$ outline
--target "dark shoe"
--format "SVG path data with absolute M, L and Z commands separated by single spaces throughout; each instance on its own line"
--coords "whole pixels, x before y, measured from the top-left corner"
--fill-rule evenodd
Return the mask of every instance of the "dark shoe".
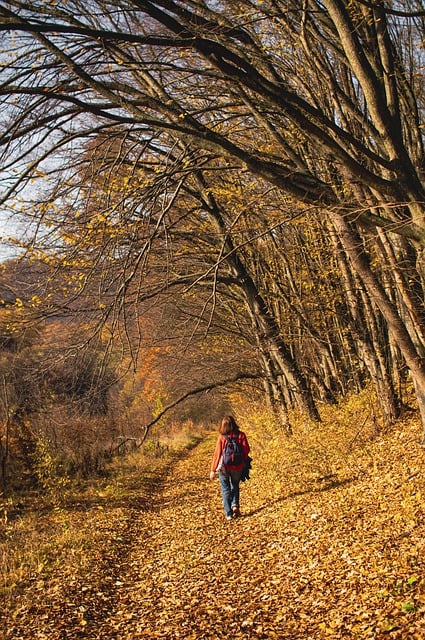
M 238 506 L 234 505 L 235 506 L 232 506 L 233 517 L 236 518 L 241 516 L 240 510 Z

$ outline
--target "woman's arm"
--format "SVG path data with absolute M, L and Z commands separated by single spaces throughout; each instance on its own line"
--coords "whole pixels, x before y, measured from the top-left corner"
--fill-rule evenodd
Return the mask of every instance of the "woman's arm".
M 211 467 L 210 475 L 210 479 L 214 479 L 215 473 L 219 465 L 222 454 L 223 447 L 222 438 L 223 437 L 219 436 L 216 445 L 213 456 Z
M 242 447 L 243 453 L 245 460 L 248 456 L 250 451 L 250 446 L 249 444 L 245 433 L 241 432 L 241 445 Z

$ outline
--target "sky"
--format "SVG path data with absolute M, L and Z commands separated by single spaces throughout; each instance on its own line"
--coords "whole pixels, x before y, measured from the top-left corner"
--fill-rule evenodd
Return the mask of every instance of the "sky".
M 13 237 L 19 235 L 19 226 L 18 221 L 13 221 L 13 215 L 0 210 L 0 262 L 16 257 L 17 257 L 19 249 L 8 242 L 8 238 L 12 236 Z

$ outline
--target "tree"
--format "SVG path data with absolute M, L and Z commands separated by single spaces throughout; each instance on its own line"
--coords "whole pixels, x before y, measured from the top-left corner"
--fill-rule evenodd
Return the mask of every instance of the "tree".
M 422 339 L 401 314 L 400 297 L 391 298 L 382 283 L 380 270 L 366 256 L 361 243 L 363 228 L 381 230 L 392 247 L 397 236 L 403 237 L 415 258 L 419 299 L 412 295 L 410 301 L 415 318 L 422 318 L 424 211 L 422 112 L 421 32 L 424 9 L 422 2 L 391 3 L 335 0 L 300 2 L 282 1 L 201 3 L 138 0 L 119 7 L 112 2 L 94 2 L 89 13 L 80 1 L 62 7 L 40 4 L 0 3 L 1 30 L 15 34 L 14 54 L 3 66 L 3 113 L 8 124 L 0 142 L 7 155 L 6 173 L 27 163 L 13 183 L 7 173 L 6 199 L 39 171 L 53 173 L 68 167 L 68 195 L 78 199 L 80 163 L 59 166 L 45 160 L 60 153 L 80 158 L 81 142 L 102 134 L 111 139 L 124 129 L 139 155 L 155 151 L 166 167 L 166 154 L 174 139 L 213 156 L 223 172 L 245 171 L 284 192 L 287 206 L 329 215 L 349 258 L 368 294 L 385 319 L 391 337 L 411 370 L 423 419 L 425 423 L 425 369 L 422 357 Z M 406 257 L 398 244 L 398 259 Z M 398 291 L 401 279 L 392 283 Z

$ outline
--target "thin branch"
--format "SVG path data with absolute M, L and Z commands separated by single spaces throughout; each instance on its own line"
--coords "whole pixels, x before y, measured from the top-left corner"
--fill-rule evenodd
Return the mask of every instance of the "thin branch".
M 157 423 L 167 412 L 174 408 L 188 398 L 195 395 L 214 389 L 232 384 L 240 380 L 253 379 L 258 379 L 263 376 L 256 374 L 241 373 L 224 381 L 213 383 L 191 390 L 168 405 L 152 420 L 143 428 L 143 434 L 138 447 L 141 447 L 145 441 L 151 427 Z

